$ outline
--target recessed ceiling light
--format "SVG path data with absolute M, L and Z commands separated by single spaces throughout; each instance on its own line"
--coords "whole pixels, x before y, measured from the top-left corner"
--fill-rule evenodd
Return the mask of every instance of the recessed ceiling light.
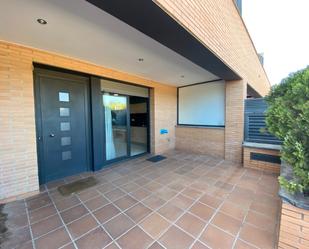
M 37 21 L 39 24 L 46 25 L 47 23 L 47 21 L 43 19 L 39 18 L 41 19 L 37 19 Z
M 186 76 L 182 75 L 181 74 L 181 78 L 184 78 Z
M 138 58 L 139 63 L 140 62 L 143 62 L 145 60 L 142 58 Z

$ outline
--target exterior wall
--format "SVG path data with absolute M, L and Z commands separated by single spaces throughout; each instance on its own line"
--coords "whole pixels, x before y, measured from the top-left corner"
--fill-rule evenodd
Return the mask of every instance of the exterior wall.
M 242 162 L 242 145 L 244 134 L 244 100 L 246 96 L 246 85 L 242 79 L 238 81 L 226 81 L 226 101 L 225 134 L 225 159 L 237 162 Z
M 291 204 L 283 202 L 282 205 L 281 216 L 279 236 L 278 249 L 302 249 L 309 248 L 309 210 L 305 210 L 291 205 Z
M 270 155 L 274 155 L 278 156 L 280 151 L 276 150 L 262 149 L 258 148 L 244 147 L 243 150 L 244 150 L 243 155 L 243 163 L 244 167 L 249 168 L 257 169 L 275 173 L 279 174 L 280 172 L 280 165 L 278 164 L 266 162 L 255 160 L 251 160 L 250 157 L 250 153 L 253 152 L 266 154 Z
M 0 41 L 0 119 L 1 123 L 0 136 L 0 200 L 6 198 L 36 191 L 39 189 L 38 180 L 38 172 L 36 146 L 34 103 L 33 74 L 33 62 L 40 63 L 63 68 L 138 84 L 150 87 L 152 87 L 151 94 L 151 114 L 152 118 L 151 122 L 152 152 L 156 153 L 160 153 L 168 149 L 173 149 L 175 145 L 176 105 L 177 92 L 175 87 L 172 87 L 125 73 L 109 69 L 72 58 L 65 57 L 60 55 L 22 46 Z M 161 128 L 165 128 L 169 129 L 169 134 L 162 136 L 159 132 Z
M 267 94 L 270 88 L 269 82 L 265 72 L 259 60 L 257 53 L 250 37 L 236 6 L 234 0 L 182 0 L 154 0 L 157 4 L 179 23 L 196 37 L 202 43 L 213 52 L 224 62 L 242 78 L 247 80 L 248 84 L 260 94 L 263 96 Z
M 221 158 L 224 158 L 224 137 L 225 133 L 224 128 L 212 128 L 198 127 L 176 126 L 176 149 L 193 153 L 199 154 L 210 155 Z

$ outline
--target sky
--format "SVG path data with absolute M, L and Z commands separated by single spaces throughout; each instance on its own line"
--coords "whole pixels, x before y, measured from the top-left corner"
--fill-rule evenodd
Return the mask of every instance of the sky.
M 264 53 L 264 67 L 272 85 L 279 83 L 282 79 L 286 77 L 291 73 L 306 67 L 309 63 L 309 0 L 242 0 L 242 15 L 258 53 Z

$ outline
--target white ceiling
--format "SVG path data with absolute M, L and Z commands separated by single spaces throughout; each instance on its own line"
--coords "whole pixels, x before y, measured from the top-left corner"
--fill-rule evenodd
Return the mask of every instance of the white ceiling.
M 211 80 L 219 78 L 205 70 L 123 22 L 83 0 L 0 0 L 0 39 L 30 46 L 41 49 L 59 53 L 76 58 L 88 61 L 96 64 L 137 75 L 150 79 L 177 86 Z M 49 23 L 46 25 L 41 25 L 36 22 L 37 18 L 43 18 Z M 143 58 L 144 62 L 139 62 L 137 58 Z M 184 78 L 180 77 L 184 74 Z

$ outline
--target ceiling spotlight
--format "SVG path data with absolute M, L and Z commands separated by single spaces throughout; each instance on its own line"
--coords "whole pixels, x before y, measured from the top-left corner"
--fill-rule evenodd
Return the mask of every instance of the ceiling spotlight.
M 186 76 L 182 75 L 179 77 L 183 78 Z
M 43 19 L 37 19 L 37 21 L 39 24 L 46 25 L 47 23 L 47 21 Z
M 143 62 L 145 60 L 142 58 L 138 58 L 139 63 L 140 62 Z

